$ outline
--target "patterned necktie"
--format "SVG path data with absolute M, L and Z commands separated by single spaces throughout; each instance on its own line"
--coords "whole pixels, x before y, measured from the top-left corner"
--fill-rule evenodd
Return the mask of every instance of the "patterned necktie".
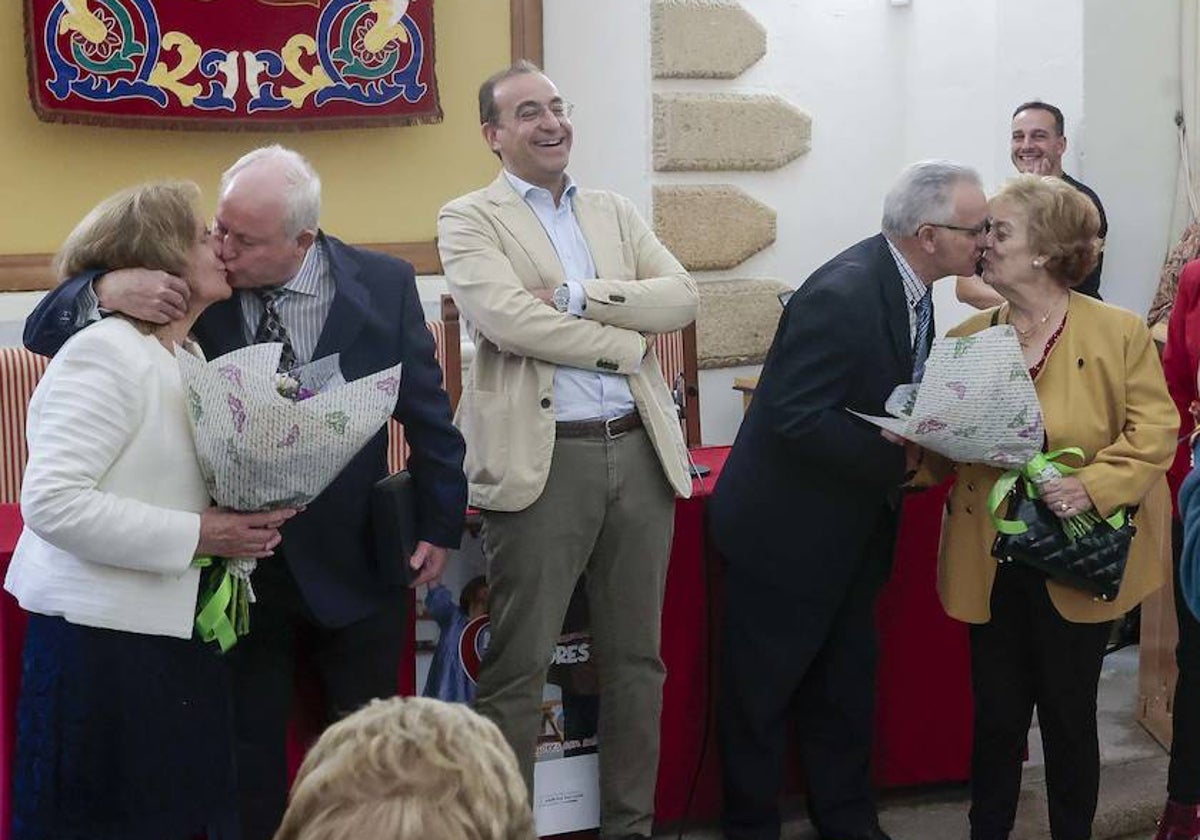
M 932 327 L 932 293 L 930 288 L 915 306 L 916 322 L 914 349 L 913 382 L 920 382 L 923 376 L 930 347 L 930 335 Z
M 254 343 L 277 342 L 283 344 L 278 367 L 279 372 L 287 372 L 296 366 L 296 355 L 289 336 L 277 309 L 277 302 L 284 293 L 281 289 L 255 290 L 263 306 L 263 314 L 257 327 L 254 338 Z

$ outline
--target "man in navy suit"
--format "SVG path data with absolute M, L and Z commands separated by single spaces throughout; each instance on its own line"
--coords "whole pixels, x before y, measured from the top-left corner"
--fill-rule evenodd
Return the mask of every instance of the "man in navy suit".
M 407 262 L 349 246 L 319 231 L 320 180 L 306 160 L 295 152 L 274 145 L 248 153 L 223 174 L 215 224 L 234 297 L 205 311 L 194 332 L 209 359 L 259 340 L 283 340 L 298 364 L 336 353 L 348 381 L 401 362 L 402 382 L 393 416 L 404 425 L 411 452 L 407 464 L 417 488 L 419 542 L 411 561 L 420 584 L 438 579 L 450 549 L 459 545 L 466 502 L 463 439 L 455 427 L 416 289 L 413 268 Z M 276 557 L 261 563 L 253 578 L 258 601 L 252 608 L 252 630 L 228 655 L 234 674 L 240 808 L 244 840 L 269 840 L 286 806 L 286 729 L 292 696 L 295 643 L 302 638 L 310 644 L 327 699 L 327 722 L 350 713 L 371 699 L 396 694 L 398 667 L 407 623 L 405 594 L 398 568 L 374 554 L 369 505 L 371 486 L 386 473 L 387 430 L 380 430 L 318 498 L 289 522 Z M 26 322 L 25 343 L 33 351 L 51 355 L 81 325 L 112 310 L 157 323 L 182 315 L 187 287 L 176 277 L 135 268 L 111 273 L 93 272 L 70 279 L 48 295 Z
M 885 400 L 897 385 L 919 379 L 933 334 L 931 284 L 942 276 L 972 273 L 986 242 L 988 207 L 975 172 L 942 160 L 910 165 L 885 199 L 882 233 L 856 244 L 821 267 L 789 298 L 753 398 L 709 507 L 713 537 L 727 562 L 718 732 L 724 773 L 724 830 L 728 840 L 779 840 L 779 795 L 791 711 L 799 711 L 799 744 L 807 779 L 809 816 L 823 840 L 884 840 L 870 786 L 875 660 L 874 599 L 890 568 L 901 488 L 920 450 L 884 436 L 846 410 L 881 416 Z

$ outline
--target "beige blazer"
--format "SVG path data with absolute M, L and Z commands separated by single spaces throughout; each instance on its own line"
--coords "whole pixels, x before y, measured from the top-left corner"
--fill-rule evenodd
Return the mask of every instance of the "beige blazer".
M 1052 582 L 1046 583 L 1055 608 L 1070 622 L 1099 622 L 1119 617 L 1162 584 L 1170 538 L 1170 500 L 1164 476 L 1175 452 L 1178 415 L 1166 387 L 1162 369 L 1149 332 L 1140 316 L 1074 292 L 1070 296 L 1067 325 L 1035 382 L 1051 451 L 1076 445 L 1085 452 L 1086 464 L 1077 474 L 1101 514 L 1108 516 L 1119 506 L 1141 504 L 1134 521 L 1137 529 L 1119 596 L 1108 604 L 1078 590 Z M 996 534 L 987 512 L 987 495 L 1001 470 L 974 464 L 958 465 L 958 478 L 947 502 L 943 525 L 938 580 L 939 593 L 947 614 L 970 623 L 990 621 L 990 597 L 997 566 L 989 551 Z M 993 310 L 975 315 L 948 333 L 952 336 L 972 334 L 990 325 Z M 1000 309 L 1000 323 L 1007 319 L 1007 304 Z M 1065 462 L 1077 466 L 1077 458 Z
M 626 375 L 639 412 L 669 483 L 681 497 L 691 495 L 686 452 L 675 408 L 652 346 L 644 336 L 679 330 L 695 319 L 698 296 L 694 281 L 652 233 L 627 199 L 605 191 L 576 190 L 574 209 L 600 278 L 583 282 L 588 301 L 583 319 L 557 312 L 528 292 L 554 288 L 566 282 L 561 263 L 539 220 L 502 174 L 488 187 L 451 201 L 438 214 L 438 245 L 448 285 L 477 347 L 455 418 L 468 444 L 465 463 L 472 505 L 488 510 L 519 511 L 539 498 L 547 478 L 555 440 L 554 371 L 560 365 Z

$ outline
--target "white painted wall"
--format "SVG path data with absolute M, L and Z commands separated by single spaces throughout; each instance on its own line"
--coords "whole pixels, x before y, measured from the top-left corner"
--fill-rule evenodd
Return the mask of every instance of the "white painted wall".
M 1102 278 L 1102 291 L 1108 301 L 1145 313 L 1155 291 L 1164 258 L 1176 241 L 1170 229 L 1175 197 L 1178 153 L 1174 116 L 1180 105 L 1180 3 L 1163 1 L 1131 3 L 1124 0 L 1087 0 L 1084 11 L 1083 110 L 1084 115 L 1081 172 L 1103 201 L 1110 225 Z
M 548 75 L 553 79 L 561 94 L 576 106 L 571 118 L 575 135 L 572 151 L 570 173 L 581 185 L 607 188 L 629 197 L 644 214 L 650 209 L 651 183 L 648 175 L 651 166 L 650 33 L 650 0 L 620 0 L 616 2 L 592 2 L 588 0 L 543 0 L 544 65 Z

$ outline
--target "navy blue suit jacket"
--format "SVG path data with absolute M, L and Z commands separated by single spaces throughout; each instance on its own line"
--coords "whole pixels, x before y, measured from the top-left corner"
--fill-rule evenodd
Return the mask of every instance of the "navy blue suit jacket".
M 905 468 L 904 450 L 881 437 L 879 429 L 849 414 L 846 409 L 882 416 L 884 403 L 896 385 L 912 380 L 913 357 L 906 302 L 899 271 L 882 234 L 858 243 L 823 265 L 791 296 L 777 330 L 752 401 L 710 501 L 711 526 L 718 548 L 739 573 L 757 577 L 764 586 L 797 585 L 814 602 L 834 605 L 857 567 L 864 561 L 889 564 L 897 502 Z
M 402 382 L 393 416 L 404 425 L 411 453 L 407 464 L 418 490 L 418 538 L 452 549 L 459 546 L 466 504 L 466 483 L 462 468 L 466 445 L 455 426 L 416 288 L 413 267 L 402 260 L 345 245 L 337 239 L 321 234 L 319 241 L 326 246 L 336 292 L 313 358 L 338 353 L 347 381 L 402 362 Z M 381 567 L 374 550 L 369 504 L 372 485 L 386 473 L 387 429 L 382 429 L 354 458 L 322 494 L 283 527 L 283 553 L 311 611 L 321 623 L 335 628 L 360 620 L 395 601 L 395 572 Z M 24 342 L 34 352 L 51 355 L 75 332 L 76 302 L 81 290 L 101 272 L 91 272 L 69 279 L 47 295 L 25 323 Z M 247 344 L 240 305 L 236 296 L 207 308 L 195 325 L 194 334 L 209 360 Z

